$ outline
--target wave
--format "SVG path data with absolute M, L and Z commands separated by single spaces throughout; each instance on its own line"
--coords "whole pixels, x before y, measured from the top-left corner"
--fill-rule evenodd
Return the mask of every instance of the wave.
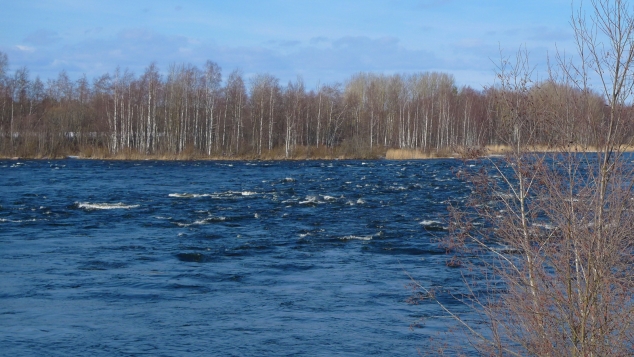
M 307 196 L 304 201 L 297 202 L 300 204 L 309 204 L 320 203 L 317 199 L 317 197 L 315 196 Z
M 76 204 L 78 208 L 82 208 L 88 210 L 100 210 L 123 209 L 129 209 L 138 208 L 140 205 L 127 205 L 121 202 L 117 203 L 99 203 L 81 202 L 77 202 Z
M 368 241 L 373 239 L 373 237 L 372 235 L 366 236 L 362 236 L 348 235 L 350 236 L 346 236 L 339 238 L 342 240 L 359 240 Z
M 227 192 L 213 193 L 205 193 L 201 194 L 197 193 L 172 193 L 168 194 L 169 197 L 178 198 L 197 198 L 210 197 L 215 199 L 219 199 L 237 196 L 250 196 L 257 195 L 259 192 L 247 191 L 225 191 Z
M 34 219 L 18 220 L 12 220 L 10 219 L 0 218 L 0 222 L 15 223 L 32 222 L 38 221 L 36 220 L 38 219 Z
M 534 223 L 533 226 L 536 227 L 542 228 L 546 230 L 555 230 L 556 228 L 554 225 L 546 223 Z
M 448 229 L 447 227 L 443 226 L 442 222 L 434 220 L 424 220 L 419 223 L 426 229 L 429 230 L 438 230 L 443 231 Z
M 181 227 L 189 227 L 195 225 L 205 225 L 214 222 L 221 222 L 226 220 L 227 218 L 223 216 L 219 216 L 221 217 L 210 217 L 203 219 L 195 221 L 192 223 L 173 222 L 178 226 Z
M 177 198 L 192 198 L 209 197 L 212 195 L 208 194 L 203 194 L 183 193 L 171 193 L 167 196 Z

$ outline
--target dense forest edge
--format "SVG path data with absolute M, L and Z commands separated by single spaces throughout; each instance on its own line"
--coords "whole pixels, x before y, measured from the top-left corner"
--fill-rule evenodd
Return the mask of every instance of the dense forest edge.
M 85 75 L 73 82 L 64 70 L 54 80 L 31 79 L 27 67 L 22 67 L 9 74 L 7 54 L 0 53 L 0 158 L 52 158 L 75 157 L 105 159 L 153 159 L 176 160 L 203 159 L 406 159 L 494 153 L 503 153 L 510 136 L 530 136 L 534 150 L 542 151 L 564 147 L 587 151 L 598 145 L 596 133 L 601 131 L 609 111 L 604 99 L 598 94 L 585 92 L 553 79 L 530 83 L 526 90 L 509 90 L 502 86 L 493 86 L 479 90 L 466 86 L 459 89 L 452 74 L 434 72 L 388 75 L 359 72 L 342 83 L 324 84 L 308 91 L 301 78 L 283 85 L 271 74 L 258 74 L 245 81 L 240 71 L 234 70 L 225 79 L 218 64 L 209 61 L 201 68 L 188 64 L 172 64 L 164 76 L 154 62 L 139 76 L 121 68 L 90 80 Z M 620 130 L 620 144 L 628 144 L 632 137 L 632 126 Z M 518 116 L 531 125 L 510 125 L 509 118 Z M 628 113 L 632 108 L 621 108 Z M 567 133 L 565 137 L 554 133 Z

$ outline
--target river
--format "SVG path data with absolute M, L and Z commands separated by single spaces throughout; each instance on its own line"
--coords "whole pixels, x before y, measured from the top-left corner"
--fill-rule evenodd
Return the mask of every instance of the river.
M 68 160 L 0 160 L 0 354 L 15 356 L 121 355 L 184 356 L 362 356 L 375 355 L 410 356 L 426 346 L 426 338 L 443 330 L 443 320 L 432 317 L 440 313 L 434 304 L 408 305 L 410 275 L 429 285 L 448 289 L 461 287 L 460 271 L 446 266 L 447 257 L 437 241 L 444 235 L 448 200 L 462 200 L 468 192 L 451 170 L 455 160 L 395 161 L 352 161 L 232 162 L 108 161 Z

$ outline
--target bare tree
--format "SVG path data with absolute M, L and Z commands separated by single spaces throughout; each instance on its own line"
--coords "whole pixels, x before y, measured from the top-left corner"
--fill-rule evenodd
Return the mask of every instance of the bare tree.
M 565 108 L 546 107 L 533 95 L 541 84 L 533 82 L 526 52 L 521 50 L 515 61 L 502 60 L 498 70 L 499 88 L 496 103 L 502 119 L 500 135 L 513 149 L 504 159 L 487 159 L 478 171 L 471 168 L 472 164 L 462 167 L 460 173 L 470 184 L 473 191 L 467 206 L 452 209 L 451 233 L 446 243 L 457 255 L 452 262 L 460 261 L 476 270 L 465 272 L 469 294 L 458 298 L 475 309 L 483 324 L 476 327 L 448 309 L 436 295 L 427 294 L 474 337 L 473 347 L 483 355 L 578 356 L 630 356 L 634 354 L 634 254 L 634 242 L 631 235 L 634 228 L 633 174 L 630 163 L 624 160 L 622 145 L 628 138 L 622 135 L 628 106 L 632 99 L 632 63 L 634 56 L 634 20 L 632 10 L 625 1 L 592 0 L 588 9 L 582 6 L 573 16 L 573 25 L 579 50 L 578 61 L 560 61 L 561 76 L 551 75 L 550 82 L 558 78 L 564 83 L 575 83 L 582 100 L 558 102 Z M 595 132 L 596 153 L 577 151 L 576 137 L 568 135 L 563 112 L 600 115 L 600 124 Z M 547 126 L 555 133 L 551 145 L 555 153 L 532 153 L 529 149 L 535 144 L 541 119 L 564 124 Z M 590 91 L 589 82 L 600 82 L 606 107 L 600 112 L 586 110 L 595 103 L 596 95 Z M 418 287 L 428 294 L 432 292 L 418 283 Z M 485 276 L 484 284 L 476 280 Z

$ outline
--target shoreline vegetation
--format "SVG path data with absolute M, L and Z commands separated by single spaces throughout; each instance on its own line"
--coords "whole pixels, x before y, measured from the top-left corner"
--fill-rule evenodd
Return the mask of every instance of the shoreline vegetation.
M 433 72 L 398 74 L 357 73 L 340 83 L 321 84 L 316 88 L 306 88 L 301 78 L 284 84 L 272 75 L 264 73 L 245 78 L 240 71 L 232 71 L 225 79 L 219 66 L 209 60 L 201 68 L 190 64 L 173 64 L 164 73 L 152 62 L 140 76 L 120 68 L 96 78 L 72 80 L 63 70 L 56 79 L 31 79 L 25 66 L 9 74 L 7 56 L 0 52 L 0 158 L 58 158 L 73 157 L 122 160 L 255 160 L 416 159 L 500 155 L 510 150 L 502 145 L 512 143 L 511 138 L 531 138 L 524 145 L 534 146 L 535 151 L 550 151 L 554 148 L 588 148 L 598 145 L 596 133 L 603 131 L 610 114 L 605 97 L 591 90 L 580 90 L 571 84 L 553 79 L 531 82 L 530 86 L 520 90 L 499 84 L 479 90 L 466 86 L 459 88 L 452 74 Z M 627 121 L 619 126 L 617 144 L 630 143 L 634 137 L 634 122 Z M 634 114 L 634 106 L 627 105 L 620 108 L 625 116 Z M 517 113 L 513 103 L 529 103 Z M 513 118 L 520 115 L 523 121 L 518 125 Z
M 511 147 L 504 145 L 488 145 L 483 147 L 458 147 L 448 150 L 425 152 L 415 149 L 376 148 L 363 154 L 346 152 L 343 148 L 324 148 L 320 149 L 308 147 L 297 147 L 288 157 L 283 150 L 273 150 L 264 152 L 259 156 L 251 154 L 226 156 L 218 155 L 209 156 L 185 152 L 178 154 L 144 154 L 130 150 L 120 152 L 116 154 L 109 153 L 105 150 L 96 150 L 88 149 L 77 152 L 61 153 L 55 156 L 12 156 L 0 155 L 1 160 L 48 160 L 71 159 L 127 161 L 144 161 L 148 160 L 159 161 L 278 161 L 341 160 L 417 160 L 440 159 L 463 159 L 480 158 L 490 156 L 502 156 L 514 152 Z M 599 151 L 594 147 L 570 146 L 563 149 L 537 145 L 523 150 L 528 153 L 545 153 L 568 152 L 591 153 Z M 634 152 L 634 146 L 621 145 L 620 152 Z

